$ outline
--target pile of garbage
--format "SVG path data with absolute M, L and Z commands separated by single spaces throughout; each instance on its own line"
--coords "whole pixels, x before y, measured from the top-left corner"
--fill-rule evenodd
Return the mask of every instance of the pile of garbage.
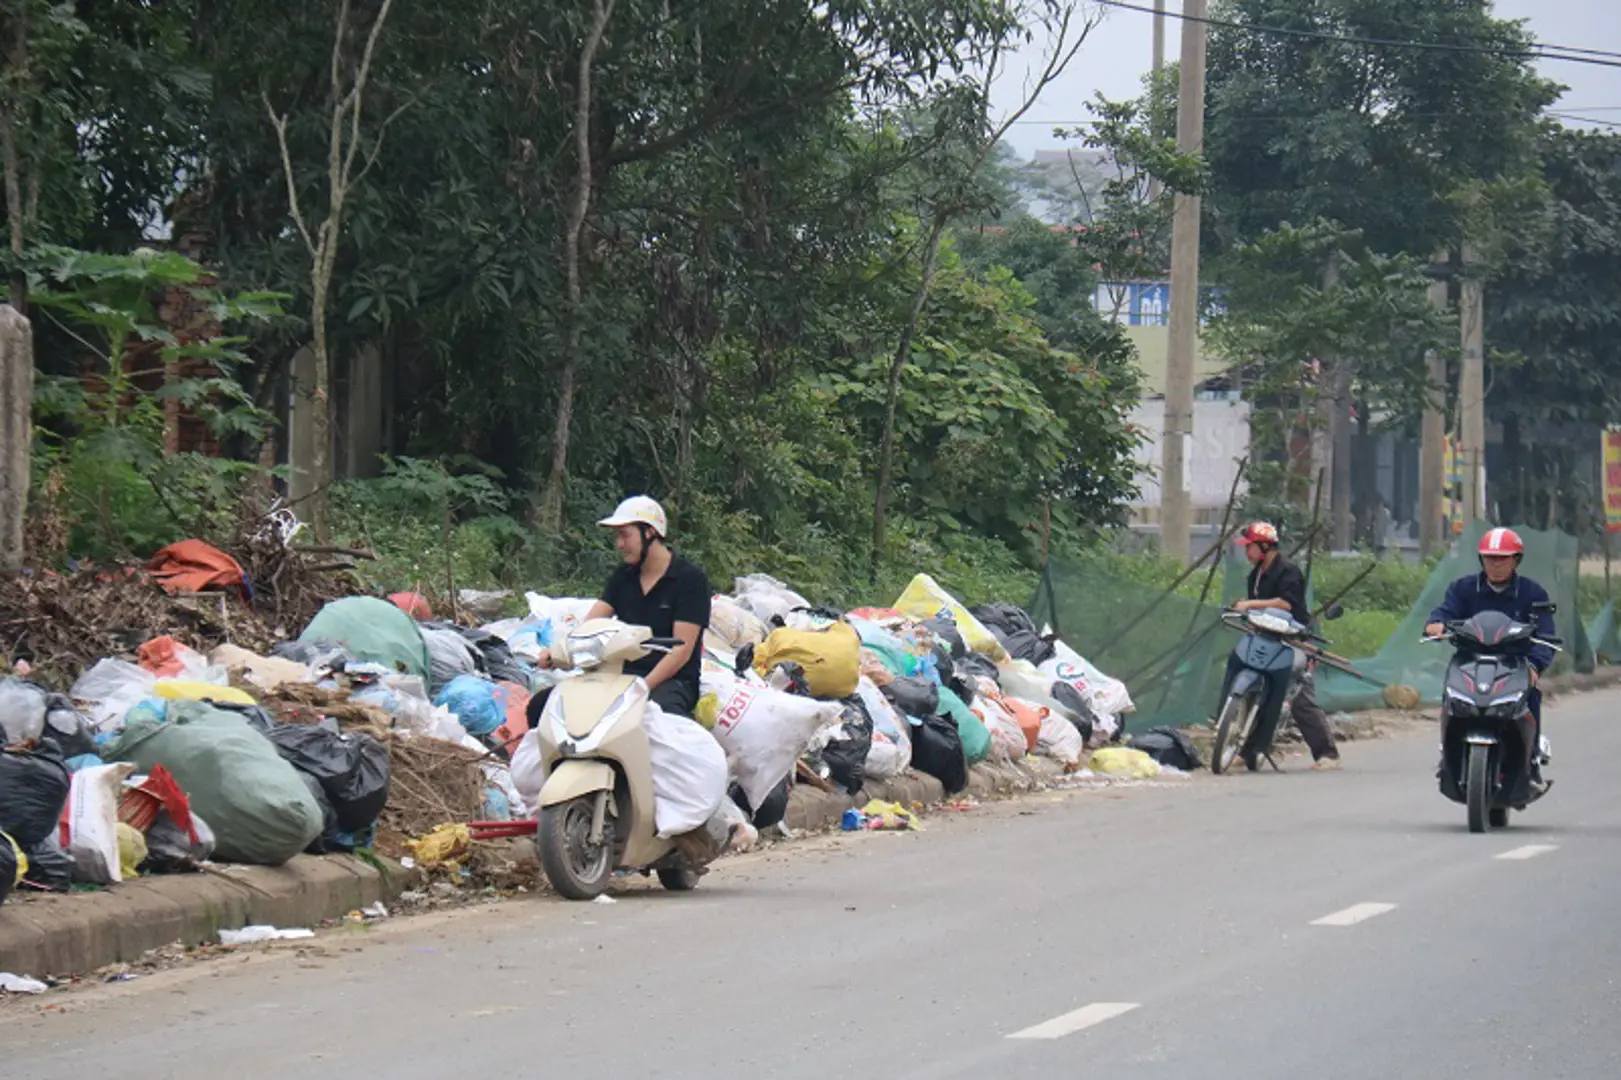
M 539 781 L 530 702 L 573 673 L 541 670 L 540 654 L 578 625 L 594 601 L 528 594 L 525 616 L 496 620 L 507 594 L 462 593 L 458 609 L 464 620 L 493 619 L 477 627 L 435 618 L 421 596 L 347 597 L 326 604 L 296 638 L 256 650 L 221 644 L 206 655 L 171 635 L 150 637 L 125 654 L 92 662 L 64 694 L 20 675 L 0 680 L 0 902 L 16 887 L 53 891 L 110 886 L 144 874 L 194 872 L 210 860 L 277 866 L 298 854 L 373 850 L 433 867 L 466 854 L 467 823 L 532 818 Z M 761 829 L 781 822 L 796 782 L 853 793 L 912 769 L 937 777 L 949 794 L 964 790 L 970 765 L 1044 755 L 1073 771 L 1142 771 L 1151 755 L 1116 747 L 1088 758 L 1088 748 L 1116 739 L 1130 694 L 1010 603 L 967 609 L 923 574 L 889 607 L 836 612 L 814 606 L 780 581 L 758 574 L 736 580 L 734 595 L 714 597 L 695 719 L 665 726 L 651 712 L 648 723 L 656 754 L 701 756 L 726 805 L 696 808 Z M 655 770 L 655 799 L 661 832 L 673 829 L 683 800 Z M 894 820 L 869 806 L 866 820 Z

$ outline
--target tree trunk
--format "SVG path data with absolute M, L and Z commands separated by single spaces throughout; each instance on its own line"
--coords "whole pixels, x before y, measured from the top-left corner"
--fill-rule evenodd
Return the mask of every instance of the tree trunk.
M 1331 484 L 1332 550 L 1341 551 L 1350 550 L 1353 541 L 1352 528 L 1353 424 L 1351 387 L 1353 374 L 1351 362 L 1342 358 L 1336 366 L 1333 385 L 1332 417 Z
M 9 283 L 11 305 L 19 315 L 27 317 L 27 277 L 19 263 L 25 247 L 25 224 L 27 216 L 23 193 L 22 165 L 17 145 L 20 106 L 15 94 L 9 94 L 0 105 L 0 167 L 3 171 L 4 191 L 9 228 L 10 248 L 14 264 Z M 12 74 L 20 83 L 27 61 L 27 39 L 26 12 L 19 8 L 13 12 L 12 37 L 7 49 L 5 66 L 0 71 Z
M 584 317 L 580 264 L 580 241 L 592 198 L 594 173 L 591 148 L 592 78 L 594 59 L 614 8 L 615 0 L 595 0 L 591 25 L 583 43 L 579 60 L 574 131 L 577 156 L 575 186 L 563 237 L 567 298 L 567 324 L 564 361 L 559 380 L 559 401 L 553 440 L 550 472 L 540 509 L 543 527 L 558 532 L 562 526 L 567 464 Z
M 1503 444 L 1506 473 L 1499 495 L 1500 512 L 1504 522 L 1522 520 L 1522 509 L 1525 503 L 1527 479 L 1520 425 L 1517 416 L 1508 413 L 1503 419 Z
M 893 468 L 895 425 L 901 379 L 909 361 L 915 335 L 931 291 L 939 249 L 946 224 L 945 216 L 937 214 L 932 222 L 924 250 L 920 281 L 888 373 L 884 420 L 881 438 L 870 569 L 871 579 L 876 581 L 886 539 L 887 519 Z
M 24 316 L 8 305 L 0 304 L 0 571 L 16 571 L 23 565 L 27 507 L 31 476 L 31 415 L 34 366 L 30 323 Z

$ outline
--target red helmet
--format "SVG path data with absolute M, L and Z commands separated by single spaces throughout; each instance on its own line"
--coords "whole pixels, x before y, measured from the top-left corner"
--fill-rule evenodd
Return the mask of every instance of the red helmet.
M 1279 542 L 1279 535 L 1277 529 L 1272 524 L 1262 521 L 1256 521 L 1245 526 L 1236 536 L 1235 542 L 1245 545 L 1256 544 L 1262 545 L 1277 546 Z
M 1524 546 L 1521 537 L 1511 529 L 1499 527 L 1491 529 L 1482 537 L 1477 553 L 1482 556 L 1524 556 Z

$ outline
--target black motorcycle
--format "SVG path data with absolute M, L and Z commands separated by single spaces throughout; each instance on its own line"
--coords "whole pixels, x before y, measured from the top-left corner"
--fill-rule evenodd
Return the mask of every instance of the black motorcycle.
M 1534 626 L 1518 622 L 1499 612 L 1489 612 L 1445 624 L 1445 633 L 1425 642 L 1448 642 L 1458 650 L 1445 673 L 1442 714 L 1442 763 L 1439 775 L 1440 792 L 1451 800 L 1466 804 L 1469 829 L 1473 834 L 1507 826 L 1511 810 L 1522 810 L 1545 795 L 1551 784 L 1534 783 L 1533 763 L 1538 752 L 1536 724 L 1528 705 L 1532 687 L 1528 653 L 1531 645 L 1540 644 L 1560 651 L 1561 638 L 1539 639 Z M 1557 609 L 1551 601 L 1534 605 L 1533 612 L 1553 614 Z
M 1262 757 L 1277 767 L 1270 754 L 1286 705 L 1298 691 L 1309 663 L 1320 654 L 1327 641 L 1279 609 L 1221 612 L 1222 624 L 1245 635 L 1232 652 L 1239 665 L 1226 689 L 1217 718 L 1211 765 L 1213 774 L 1227 773 L 1240 757 L 1250 771 L 1258 770 Z M 1335 620 L 1344 613 L 1337 603 L 1324 611 L 1324 619 Z

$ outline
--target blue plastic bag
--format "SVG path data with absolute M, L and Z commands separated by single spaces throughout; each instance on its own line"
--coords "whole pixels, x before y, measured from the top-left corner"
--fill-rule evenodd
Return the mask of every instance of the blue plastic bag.
M 473 675 L 460 675 L 453 679 L 441 690 L 433 703 L 451 711 L 469 734 L 476 736 L 489 735 L 505 722 L 505 711 L 499 697 L 497 685 L 487 679 Z

